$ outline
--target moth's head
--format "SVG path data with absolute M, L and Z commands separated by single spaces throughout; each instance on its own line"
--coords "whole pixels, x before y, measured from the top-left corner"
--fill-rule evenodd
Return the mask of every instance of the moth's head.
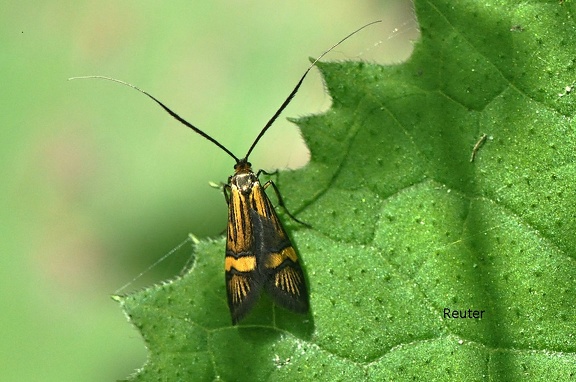
M 248 162 L 247 158 L 243 158 L 238 161 L 234 166 L 235 174 L 248 173 L 252 172 L 252 166 L 250 162 Z

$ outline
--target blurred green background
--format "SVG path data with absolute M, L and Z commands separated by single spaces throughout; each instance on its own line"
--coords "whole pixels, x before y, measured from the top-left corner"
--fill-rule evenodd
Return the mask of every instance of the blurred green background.
M 325 60 L 359 59 L 383 63 L 396 63 L 408 57 L 418 32 L 409 0 L 348 2 L 320 1 L 185 2 L 87 1 L 11 2 L 0 14 L 2 151 L 0 291 L 0 381 L 104 381 L 124 378 L 144 363 L 146 354 L 143 343 L 110 295 L 192 234 L 201 237 L 220 235 L 225 229 L 226 207 L 222 193 L 208 186 L 208 181 L 223 182 L 232 171 L 233 159 L 174 120 L 148 99 L 129 88 L 101 80 L 66 81 L 70 76 L 105 75 L 131 82 L 152 93 L 188 120 L 215 137 L 239 156 L 243 156 L 254 138 L 294 86 L 310 61 L 356 28 L 379 18 L 385 21 L 360 33 L 329 54 Z M 309 156 L 296 127 L 284 119 L 320 112 L 331 105 L 316 71 L 312 72 L 292 104 L 260 143 L 250 160 L 258 168 L 294 168 L 305 164 Z M 189 250 L 184 248 L 128 287 L 132 289 L 175 275 L 189 257 Z

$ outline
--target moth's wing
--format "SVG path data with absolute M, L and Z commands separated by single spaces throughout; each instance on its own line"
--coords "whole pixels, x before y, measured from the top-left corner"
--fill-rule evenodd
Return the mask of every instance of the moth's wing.
M 285 308 L 296 312 L 305 313 L 309 310 L 308 295 L 305 278 L 295 250 L 263 188 L 260 187 L 252 192 L 259 203 L 253 205 L 254 211 L 251 218 L 255 242 L 254 250 L 257 256 L 257 265 L 266 289 L 277 304 Z
M 307 313 L 309 308 L 308 297 L 308 293 L 303 272 L 297 258 L 294 248 L 290 246 L 278 252 L 270 254 L 266 261 L 266 266 L 270 272 L 265 284 L 266 289 L 277 304 L 287 309 L 300 313 Z
M 257 259 L 254 250 L 255 244 L 253 223 L 251 219 L 251 209 L 248 201 L 250 194 L 246 195 L 241 193 L 238 189 L 232 188 L 230 194 L 225 263 L 225 277 L 228 302 L 233 324 L 235 324 L 249 312 L 258 299 L 262 289 L 262 280 L 257 268 Z

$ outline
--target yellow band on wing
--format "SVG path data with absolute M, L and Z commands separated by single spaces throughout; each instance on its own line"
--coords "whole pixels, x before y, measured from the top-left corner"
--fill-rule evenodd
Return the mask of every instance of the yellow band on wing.
M 229 271 L 233 268 L 240 272 L 248 272 L 252 271 L 256 269 L 256 260 L 255 256 L 244 256 L 236 259 L 236 258 L 230 256 L 226 256 L 225 261 L 225 271 Z
M 290 245 L 290 247 L 285 248 L 279 253 L 271 253 L 266 259 L 265 264 L 266 268 L 273 269 L 281 265 L 286 259 L 290 259 L 295 263 L 299 260 L 294 249 Z

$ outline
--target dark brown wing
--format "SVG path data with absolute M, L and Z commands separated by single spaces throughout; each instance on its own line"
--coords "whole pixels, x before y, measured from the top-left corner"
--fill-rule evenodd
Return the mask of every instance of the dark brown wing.
M 303 313 L 308 312 L 308 296 L 305 279 L 296 252 L 271 203 L 264 190 L 258 183 L 258 187 L 253 188 L 251 196 L 251 217 L 254 242 L 254 250 L 257 260 L 257 267 L 266 288 L 277 304 L 292 311 Z
M 263 281 L 257 269 L 257 259 L 254 251 L 255 243 L 251 210 L 249 200 L 252 193 L 244 194 L 236 187 L 230 187 L 229 212 L 225 265 L 225 275 L 228 303 L 234 325 L 249 312 L 257 300 L 261 292 Z

